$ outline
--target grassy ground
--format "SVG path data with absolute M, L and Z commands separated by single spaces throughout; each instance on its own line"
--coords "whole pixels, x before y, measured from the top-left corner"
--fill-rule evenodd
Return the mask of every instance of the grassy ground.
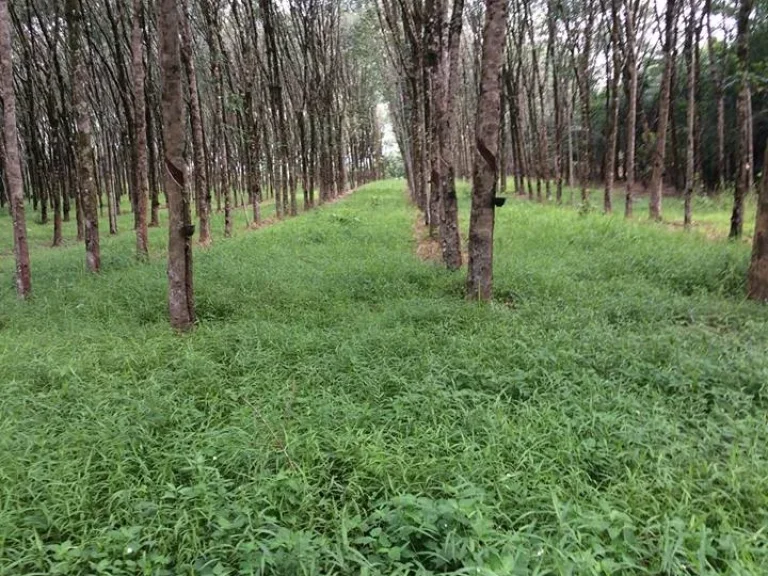
M 118 235 L 109 236 L 109 226 L 105 205 L 99 220 L 100 240 L 104 258 L 116 255 L 133 257 L 129 244 L 135 249 L 135 235 L 133 231 L 134 218 L 131 209 L 129 200 L 124 195 L 121 207 L 121 214 L 118 218 Z M 41 225 L 39 214 L 27 206 L 26 214 L 29 246 L 32 258 L 56 257 L 60 250 L 47 250 L 52 244 L 52 212 L 49 211 L 49 224 Z M 6 208 L 0 210 L 0 273 L 11 273 L 13 262 L 5 258 L 13 255 L 13 233 L 10 219 Z M 149 228 L 149 237 L 151 252 L 158 257 L 165 257 L 167 241 L 167 211 L 164 204 L 159 211 L 160 228 Z M 247 232 L 249 226 L 252 222 L 252 207 L 239 207 L 233 210 L 233 237 L 238 237 Z M 62 227 L 63 247 L 81 247 L 83 243 L 76 239 L 75 204 L 71 208 L 71 222 L 64 222 Z M 224 220 L 223 211 L 219 213 L 213 212 L 211 220 L 212 235 L 216 238 L 223 238 L 224 230 Z M 262 216 L 267 219 L 274 215 L 274 201 L 270 199 L 262 203 Z M 4 284 L 0 290 L 6 289 Z
M 711 195 L 695 195 L 692 204 L 693 229 L 713 239 L 727 238 L 730 227 L 730 220 L 733 201 L 732 194 Z M 674 228 L 682 228 L 684 221 L 684 202 L 682 196 L 665 196 L 662 200 L 662 211 L 665 225 Z M 744 225 L 745 242 L 750 242 L 755 222 L 756 203 L 754 195 L 749 195 L 745 202 Z M 643 193 L 635 196 L 633 204 L 634 210 L 634 219 L 640 222 L 648 222 L 649 196 Z M 580 209 L 580 189 L 565 186 L 563 191 L 564 207 Z M 624 218 L 624 192 L 618 190 L 612 195 L 613 213 L 612 218 Z M 603 189 L 590 189 L 590 210 L 597 213 L 603 211 Z M 514 195 L 514 180 L 507 180 L 507 195 Z M 554 196 L 555 189 L 553 184 L 551 192 Z
M 515 201 L 498 212 L 496 303 L 486 307 L 462 301 L 463 277 L 414 257 L 413 210 L 406 205 L 400 181 L 373 185 L 340 203 L 195 253 L 199 327 L 191 336 L 174 336 L 166 326 L 165 265 L 159 257 L 144 266 L 132 262 L 133 235 L 127 230 L 104 247 L 104 271 L 98 278 L 82 274 L 82 248 L 34 249 L 34 301 L 15 302 L 7 256 L 0 275 L 0 574 L 292 575 L 490 574 L 768 574 L 768 310 L 741 298 L 749 247 L 655 226 Z

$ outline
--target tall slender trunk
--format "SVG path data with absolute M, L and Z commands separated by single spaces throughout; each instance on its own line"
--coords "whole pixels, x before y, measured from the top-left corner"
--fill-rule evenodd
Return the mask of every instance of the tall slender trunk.
M 300 163 L 301 181 L 303 200 L 303 208 L 305 212 L 310 209 L 308 184 L 309 176 L 308 172 L 309 166 L 307 145 L 305 113 L 302 110 L 295 113 L 298 135 L 300 151 Z
M 567 125 L 566 129 L 567 137 L 568 161 L 568 187 L 573 188 L 575 180 L 574 155 L 573 130 L 573 117 L 575 106 L 575 94 L 571 87 L 569 86 L 567 102 Z M 571 193 L 571 202 L 573 198 L 573 190 Z
M 549 141 L 546 124 L 545 85 L 545 77 L 548 71 L 547 69 L 542 76 L 539 65 L 538 52 L 535 36 L 533 20 L 529 3 L 525 2 L 524 6 L 529 37 L 531 45 L 532 68 L 531 97 L 533 101 L 534 118 L 539 118 L 536 122 L 539 154 L 539 172 L 544 181 L 547 200 L 551 200 L 551 183 Z
M 158 161 L 156 117 L 155 111 L 156 105 L 155 84 L 152 73 L 150 42 L 149 32 L 147 23 L 148 13 L 145 13 L 142 29 L 143 41 L 147 48 L 146 75 L 144 84 L 146 137 L 148 160 L 148 176 L 150 208 L 150 218 L 149 227 L 159 227 L 160 189 L 158 169 Z
M 694 45 L 694 36 L 696 16 L 696 6 L 697 0 L 690 0 L 690 14 L 686 39 L 686 51 L 687 73 L 686 85 L 687 93 L 687 125 L 685 186 L 684 205 L 684 225 L 687 230 L 692 226 L 692 202 L 695 180 L 695 136 L 696 104 L 696 83 L 697 51 Z
M 625 169 L 626 186 L 625 191 L 625 218 L 631 218 L 633 214 L 633 189 L 635 181 L 636 134 L 638 78 L 636 41 L 636 30 L 635 15 L 632 0 L 625 0 L 626 26 L 626 63 L 628 78 L 627 111 Z
M 123 52 L 123 34 L 121 28 L 124 20 L 123 15 L 127 6 L 131 5 L 126 1 L 114 3 L 117 10 L 117 15 L 111 2 L 105 2 L 101 4 L 105 9 L 106 14 L 112 34 L 115 65 L 115 75 L 119 88 L 119 108 L 122 115 L 125 128 L 124 137 L 127 141 L 124 149 L 127 157 L 125 164 L 127 190 L 131 201 L 131 205 L 134 216 L 134 229 L 138 224 L 138 212 L 136 204 L 136 192 L 137 184 L 134 180 L 134 167 L 137 161 L 136 156 L 135 133 L 133 117 L 134 112 L 130 97 L 131 89 L 130 71 L 131 69 L 130 62 L 126 62 Z M 81 8 L 85 8 L 83 0 L 74 0 Z M 90 39 L 90 35 L 85 33 L 84 37 Z
M 164 173 L 165 189 L 168 200 L 169 227 L 168 262 L 169 297 L 169 312 L 171 327 L 182 331 L 192 329 L 195 321 L 195 309 L 193 292 L 192 239 L 194 228 L 191 221 L 191 207 L 185 184 L 187 169 L 183 156 L 185 136 L 183 115 L 182 80 L 179 39 L 180 25 L 178 0 L 161 0 L 159 19 L 161 66 L 163 74 L 162 108 L 163 112 L 165 167 Z
M 63 244 L 62 229 L 61 198 L 65 188 L 64 184 L 65 176 L 62 129 L 61 120 L 62 116 L 57 109 L 56 98 L 54 91 L 49 91 L 48 98 L 48 112 L 51 124 L 52 141 L 51 146 L 51 161 L 54 177 L 50 187 L 50 198 L 53 211 L 53 232 L 52 247 L 59 247 Z M 53 66 L 50 70 L 50 84 L 55 85 Z
M 590 198 L 589 184 L 592 176 L 592 126 L 591 109 L 592 87 L 590 68 L 595 13 L 594 0 L 588 0 L 585 5 L 587 11 L 585 27 L 583 34 L 584 46 L 578 54 L 572 49 L 572 58 L 574 62 L 574 68 L 580 101 L 580 111 L 582 126 L 582 149 L 580 156 L 581 203 L 584 207 L 589 206 Z
M 160 194 L 157 170 L 158 156 L 156 145 L 156 124 L 155 115 L 152 110 L 154 99 L 154 92 L 149 88 L 152 84 L 152 79 L 150 75 L 145 83 L 146 119 L 146 132 L 148 163 L 148 176 L 150 199 L 150 218 L 149 227 L 159 227 L 159 210 L 160 206 L 159 193 Z
M 28 130 L 29 140 L 27 144 L 27 167 L 29 188 L 32 192 L 33 210 L 40 210 L 40 224 L 47 224 L 48 220 L 46 190 L 40 171 L 44 163 L 40 155 L 40 147 L 38 139 L 38 131 L 36 119 L 38 105 L 36 101 L 35 79 L 31 63 L 36 59 L 36 47 L 35 36 L 32 21 L 32 11 L 27 4 L 26 19 L 28 40 L 26 44 L 28 52 L 27 57 L 23 59 L 26 76 L 26 80 L 23 84 L 26 90 L 25 98 L 27 102 Z
M 336 163 L 337 173 L 338 193 L 342 194 L 347 191 L 348 184 L 347 179 L 346 166 L 344 154 L 344 144 L 345 136 L 343 103 L 342 108 L 338 115 L 338 119 L 336 137 Z M 293 186 L 291 200 L 291 215 L 294 216 L 297 214 L 295 189 Z
M 493 276 L 493 241 L 495 218 L 495 200 L 497 184 L 497 174 L 500 109 L 500 77 L 505 43 L 507 0 L 486 0 L 486 7 L 480 75 L 480 86 L 477 104 L 475 135 L 475 151 L 472 184 L 472 204 L 470 220 L 469 249 L 469 260 L 466 290 L 468 299 L 487 301 L 492 298 Z
M 107 144 L 108 140 L 108 135 L 102 134 L 102 146 L 108 152 L 104 155 L 103 162 L 106 184 L 106 188 L 108 215 L 109 234 L 113 235 L 117 234 L 117 224 L 116 203 L 115 184 L 113 164 L 113 155 L 108 151 L 109 147 Z
M 678 68 L 676 64 L 678 55 L 678 49 L 677 42 L 678 32 L 676 28 L 675 35 L 674 50 L 670 92 L 669 127 L 668 133 L 669 143 L 667 147 L 669 159 L 671 166 L 665 170 L 668 175 L 667 182 L 671 182 L 676 190 L 682 188 L 680 180 L 680 168 L 679 155 L 677 117 L 672 99 L 677 85 Z M 682 6 L 685 0 L 679 0 Z
M 749 62 L 749 20 L 753 5 L 753 0 L 741 0 L 737 17 L 737 34 L 736 43 L 737 67 L 740 85 L 737 106 L 738 136 L 738 144 L 737 149 L 738 165 L 734 195 L 734 201 L 729 238 L 740 238 L 743 230 L 744 199 L 749 190 L 751 161 L 750 154 L 750 127 L 752 120 L 749 108 L 750 92 L 749 74 L 748 70 Z
M 499 188 L 502 194 L 506 193 L 507 187 L 507 152 L 506 123 L 506 107 L 504 104 L 505 99 L 504 92 L 504 81 L 501 84 L 501 96 L 500 117 L 499 164 Z
M 720 49 L 716 51 L 711 22 L 712 0 L 706 0 L 704 9 L 706 13 L 707 41 L 707 51 L 709 55 L 714 87 L 714 96 L 717 103 L 717 155 L 715 184 L 718 191 L 723 191 L 725 187 L 725 102 L 723 85 L 724 81 L 723 59 L 722 55 L 725 51 L 725 38 L 719 42 Z
M 317 142 L 316 111 L 315 104 L 312 104 L 312 109 L 309 116 L 309 158 L 308 175 L 309 203 L 310 207 L 314 207 L 315 203 L 315 190 L 316 174 Z
M 746 185 L 746 190 L 748 194 L 754 187 L 754 144 L 753 121 L 752 96 L 751 86 L 748 85 L 746 97 L 747 102 L 746 119 L 746 128 L 747 132 L 746 137 L 747 154 L 748 160 L 745 166 L 747 170 Z
M 414 77 L 409 79 L 412 93 L 412 109 L 410 113 L 411 143 L 412 166 L 415 189 L 413 193 L 418 207 L 426 213 L 426 204 L 427 196 L 425 183 L 426 179 L 425 168 L 425 160 L 426 156 L 424 148 L 424 107 L 422 101 L 422 97 L 418 79 L 414 72 Z
M 82 210 L 82 217 L 86 256 L 86 267 L 89 272 L 100 272 L 99 224 L 98 215 L 98 199 L 94 176 L 94 153 L 92 145 L 92 127 L 88 100 L 86 94 L 86 87 L 88 83 L 88 76 L 84 53 L 80 40 L 82 32 L 82 3 L 78 0 L 67 0 L 67 19 L 69 26 L 69 34 L 70 48 L 73 65 L 72 96 L 76 119 L 76 161 L 80 203 Z
M 552 87 L 555 122 L 555 151 L 553 164 L 556 183 L 556 200 L 557 204 L 562 204 L 563 180 L 562 160 L 563 150 L 563 115 L 559 74 L 559 63 L 557 58 L 556 37 L 556 15 L 553 0 L 549 0 L 547 9 L 548 39 L 547 52 L 552 68 Z
M 212 239 L 211 235 L 210 216 L 211 198 L 207 183 L 205 152 L 203 132 L 203 126 L 192 45 L 192 37 L 188 10 L 185 1 L 182 12 L 181 33 L 181 56 L 189 88 L 189 107 L 194 165 L 194 180 L 195 194 L 199 223 L 199 243 L 203 246 L 210 246 Z
M 31 294 L 31 279 L 23 191 L 23 184 L 19 154 L 15 96 L 13 82 L 13 54 L 11 38 L 11 26 L 7 0 L 0 0 L 0 88 L 2 92 L 3 110 L 3 133 L 5 138 L 4 167 L 13 224 L 15 267 L 15 281 L 17 293 L 20 298 L 25 299 Z
M 230 72 L 230 61 L 222 38 L 220 20 L 217 11 L 215 20 L 217 24 L 214 39 L 216 47 L 216 53 L 222 62 L 218 67 L 218 88 L 219 92 L 218 96 L 221 118 L 221 134 L 224 154 L 222 158 L 221 174 L 222 178 L 221 183 L 224 194 L 225 204 L 225 227 L 224 234 L 225 238 L 231 237 L 233 228 L 233 209 L 237 202 L 237 198 L 233 198 L 233 193 L 236 193 L 237 185 L 237 174 L 233 182 L 232 173 L 235 164 L 233 160 L 231 134 L 236 126 L 236 122 L 233 118 L 232 113 L 226 103 L 224 74 L 226 73 L 228 80 L 228 87 L 232 93 L 232 88 Z
M 274 174 L 279 175 L 275 188 L 275 194 L 276 214 L 278 218 L 284 216 L 286 212 L 285 208 L 288 201 L 287 195 L 288 191 L 287 171 L 288 153 L 287 130 L 283 98 L 283 88 L 281 76 L 273 14 L 274 6 L 267 0 L 260 0 L 261 7 L 268 64 L 268 69 L 270 104 L 275 118 L 274 126 L 276 146 L 275 159 L 278 165 Z
M 768 303 L 768 172 L 764 167 L 761 185 L 758 193 L 757 212 L 750 267 L 748 271 L 747 286 L 747 295 L 751 299 Z M 768 147 L 766 147 L 763 166 L 768 168 Z
M 429 119 L 429 161 L 430 167 L 429 190 L 429 200 L 427 208 L 430 236 L 434 236 L 439 226 L 439 211 L 443 164 L 441 160 L 441 135 L 440 130 L 446 113 L 445 104 L 445 86 L 441 79 L 441 75 L 445 73 L 443 29 L 445 17 L 446 5 L 445 0 L 428 0 L 427 5 L 427 19 L 425 29 L 425 54 L 423 58 L 426 67 L 425 98 L 429 105 L 430 110 Z
M 603 206 L 605 213 L 612 213 L 612 197 L 615 174 L 615 166 L 618 131 L 618 115 L 619 85 L 622 69 L 620 50 L 618 0 L 611 0 L 611 37 L 612 73 L 608 111 L 608 135 L 605 156 L 605 185 Z
M 460 49 L 462 30 L 464 0 L 454 0 L 449 28 L 448 46 L 443 73 L 443 93 L 445 100 L 445 109 L 439 129 L 440 153 L 442 164 L 442 181 L 440 193 L 440 237 L 443 260 L 448 269 L 455 270 L 461 267 L 462 263 L 461 243 L 458 220 L 458 206 L 455 185 L 455 147 L 452 135 L 456 117 L 456 88 L 460 62 Z
M 148 259 L 147 205 L 148 187 L 147 143 L 146 120 L 146 109 L 144 80 L 145 76 L 143 58 L 143 35 L 142 26 L 143 0 L 133 0 L 133 15 L 131 49 L 132 63 L 134 115 L 135 137 L 135 153 L 136 162 L 134 169 L 136 204 L 137 215 L 136 220 L 136 250 L 138 259 Z
M 658 124 L 656 134 L 656 144 L 654 152 L 652 173 L 650 185 L 650 192 L 649 215 L 652 220 L 662 220 L 662 193 L 665 164 L 667 136 L 667 129 L 669 121 L 671 86 L 674 62 L 674 55 L 675 51 L 674 42 L 678 8 L 676 0 L 667 0 L 665 19 L 665 37 L 663 46 L 664 62 L 659 100 L 659 107 Z
M 64 191 L 62 195 L 62 216 L 63 222 L 70 222 L 71 218 L 71 199 L 74 188 L 72 185 L 73 181 L 71 166 L 72 166 L 70 155 L 68 152 L 71 146 L 66 145 L 66 151 L 62 160 L 65 164 L 66 168 L 64 169 L 65 173 Z M 66 138 L 69 139 L 70 130 L 66 130 Z

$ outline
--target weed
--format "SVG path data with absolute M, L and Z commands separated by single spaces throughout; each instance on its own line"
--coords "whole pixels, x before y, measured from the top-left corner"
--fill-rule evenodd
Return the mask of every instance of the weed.
M 0 574 L 216 575 L 643 574 L 768 574 L 768 425 L 765 384 L 768 380 L 768 310 L 742 299 L 749 247 L 648 224 L 514 200 L 497 212 L 496 275 L 498 303 L 480 307 L 461 298 L 462 277 L 416 257 L 413 233 L 414 210 L 406 205 L 400 182 L 370 185 L 342 202 L 255 232 L 236 225 L 236 237 L 195 253 L 200 324 L 194 333 L 179 338 L 167 327 L 163 230 L 152 230 L 153 257 L 148 264 L 134 263 L 130 215 L 122 217 L 120 235 L 104 240 L 105 267 L 99 278 L 83 274 L 83 252 L 67 224 L 68 249 L 33 249 L 34 300 L 15 302 L 10 256 L 0 261 Z M 31 225 L 31 236 L 42 244 L 44 229 Z M 467 214 L 467 189 L 461 187 L 462 214 Z

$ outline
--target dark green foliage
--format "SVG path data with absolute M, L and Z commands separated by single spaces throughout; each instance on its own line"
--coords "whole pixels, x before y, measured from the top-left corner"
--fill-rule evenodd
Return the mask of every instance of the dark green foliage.
M 406 207 L 401 183 L 376 184 L 340 203 L 196 253 L 200 326 L 191 335 L 177 336 L 166 326 L 164 261 L 134 265 L 129 231 L 102 249 L 112 262 L 97 279 L 80 274 L 81 248 L 34 251 L 35 299 L 16 303 L 4 255 L 0 307 L 0 574 L 222 575 L 563 574 L 762 574 L 768 572 L 765 532 L 768 522 L 768 310 L 741 298 L 749 247 L 654 226 L 514 201 L 498 212 L 496 302 L 484 307 L 461 300 L 462 277 L 415 258 L 412 234 L 415 213 Z

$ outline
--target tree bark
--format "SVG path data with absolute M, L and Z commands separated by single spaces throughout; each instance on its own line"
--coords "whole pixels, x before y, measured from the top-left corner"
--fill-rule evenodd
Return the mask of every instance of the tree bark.
M 714 94 L 717 104 L 717 157 L 715 182 L 717 191 L 723 191 L 725 187 L 725 109 L 724 86 L 724 68 L 723 55 L 726 51 L 725 38 L 721 41 L 720 57 L 716 53 L 711 23 L 712 1 L 706 0 L 705 4 L 707 33 L 707 51 L 709 56 L 714 88 Z
M 474 164 L 472 182 L 472 204 L 470 221 L 468 274 L 466 290 L 468 299 L 486 301 L 492 299 L 493 274 L 493 239 L 495 219 L 495 199 L 497 183 L 500 106 L 500 77 L 505 43 L 507 0 L 486 0 L 486 9 L 480 75 L 480 83 L 476 115 Z
M 194 179 L 195 195 L 200 229 L 199 234 L 199 244 L 203 246 L 209 246 L 212 240 L 210 218 L 211 197 L 207 182 L 203 126 L 195 65 L 192 46 L 192 37 L 188 9 L 185 1 L 182 12 L 181 39 L 182 37 L 181 56 L 189 87 L 189 107 L 194 165 Z
M 464 0 L 454 0 L 449 26 L 448 47 L 442 81 L 444 85 L 445 109 L 439 131 L 442 167 L 442 181 L 440 193 L 440 237 L 443 260 L 448 269 L 455 270 L 461 267 L 462 263 L 461 243 L 458 219 L 458 206 L 455 185 L 455 147 L 452 135 L 456 117 L 456 89 L 460 63 L 460 51 L 463 17 Z
M 275 168 L 276 179 L 275 192 L 276 216 L 280 218 L 286 215 L 286 206 L 288 202 L 288 182 L 287 173 L 288 151 L 287 131 L 283 98 L 283 86 L 280 74 L 280 68 L 273 11 L 274 7 L 269 0 L 260 0 L 268 65 L 269 90 L 272 113 L 275 117 L 274 130 L 276 145 L 275 159 L 278 164 Z M 330 136 L 329 142 L 333 140 Z
M 444 32 L 446 4 L 445 0 L 428 0 L 426 4 L 426 22 L 423 60 L 427 77 L 425 84 L 425 98 L 429 105 L 430 112 L 429 139 L 430 186 L 427 219 L 429 223 L 429 230 L 430 236 L 434 236 L 439 226 L 439 214 L 441 183 L 443 179 L 441 156 L 441 137 L 440 129 L 446 113 L 444 92 L 446 87 L 440 79 L 445 70 L 444 53 Z
M 7 0 L 0 0 L 0 87 L 3 104 L 4 166 L 8 196 L 13 224 L 15 267 L 15 281 L 17 293 L 20 298 L 25 299 L 31 294 L 31 278 L 26 226 L 22 175 L 18 144 L 18 134 L 16 112 L 16 104 L 13 81 L 13 54 L 11 36 L 11 26 Z
M 692 201 L 695 181 L 695 141 L 696 99 L 696 83 L 697 51 L 694 45 L 697 0 L 690 0 L 690 9 L 688 27 L 686 34 L 686 51 L 687 73 L 686 85 L 687 91 L 686 162 L 684 208 L 684 225 L 686 229 L 690 229 L 692 222 Z
M 537 141 L 539 156 L 538 162 L 539 166 L 537 170 L 544 182 L 547 201 L 551 200 L 550 165 L 549 142 L 546 123 L 545 88 L 545 82 L 539 68 L 538 51 L 534 31 L 534 25 L 529 3 L 524 1 L 525 24 L 527 28 L 531 45 L 532 73 L 530 95 L 532 102 L 532 117 L 536 122 Z M 539 199 L 541 202 L 541 196 L 539 192 Z M 549 71 L 545 70 L 545 75 Z
M 185 134 L 183 116 L 182 80 L 179 39 L 180 25 L 178 0 L 161 0 L 159 18 L 161 67 L 163 74 L 162 106 L 163 114 L 165 166 L 164 174 L 165 188 L 168 200 L 169 226 L 168 265 L 170 322 L 172 327 L 181 331 L 193 329 L 195 319 L 195 308 L 193 292 L 192 244 L 191 239 L 194 234 L 194 227 L 191 222 L 190 202 L 185 186 L 187 169 L 183 157 Z
M 145 81 L 145 106 L 146 112 L 145 117 L 148 160 L 148 175 L 150 210 L 150 217 L 149 228 L 160 227 L 159 216 L 160 203 L 159 198 L 160 192 L 158 150 L 157 146 L 158 142 L 156 127 L 157 123 L 155 111 L 158 107 L 152 71 L 150 40 L 147 21 L 150 17 L 149 6 L 147 6 L 143 23 L 143 37 L 144 43 L 147 48 L 147 59 Z
M 76 120 L 76 161 L 80 203 L 82 208 L 82 217 L 86 256 L 86 269 L 90 272 L 100 272 L 100 255 L 98 209 L 98 198 L 93 169 L 94 163 L 94 153 L 92 145 L 92 126 L 86 90 L 88 83 L 88 75 L 80 38 L 82 32 L 82 5 L 80 0 L 67 0 L 67 18 L 69 26 L 69 38 L 73 69 L 72 88 L 72 97 Z
M 145 89 L 144 82 L 145 75 L 143 57 L 143 28 L 142 24 L 143 12 L 143 0 L 133 0 L 133 15 L 131 49 L 132 61 L 133 91 L 135 140 L 135 153 L 136 162 L 134 169 L 136 204 L 137 215 L 136 220 L 136 243 L 137 259 L 146 260 L 149 254 L 147 220 L 148 178 L 147 147 L 146 114 Z
M 562 204 L 563 180 L 562 160 L 563 150 L 563 115 L 559 74 L 559 64 L 557 56 L 556 39 L 556 25 L 555 0 L 549 0 L 547 6 L 548 42 L 547 52 L 552 68 L 552 87 L 555 123 L 555 143 L 554 168 L 556 183 L 556 200 L 557 204 Z
M 612 64 L 612 76 L 610 86 L 610 91 L 607 122 L 608 122 L 608 134 L 605 155 L 605 185 L 603 207 L 606 214 L 611 213 L 613 209 L 612 204 L 612 196 L 615 174 L 615 166 L 618 130 L 618 115 L 619 85 L 622 69 L 620 50 L 618 0 L 611 0 L 611 42 Z
M 581 203 L 584 208 L 589 207 L 590 201 L 590 190 L 589 186 L 592 174 L 592 124 L 591 111 L 592 83 L 590 70 L 594 23 L 595 19 L 595 0 L 587 0 L 582 8 L 586 11 L 584 29 L 583 33 L 570 27 L 567 19 L 565 19 L 566 29 L 568 34 L 575 78 L 578 90 L 580 111 L 582 126 L 582 149 L 579 154 L 581 194 Z M 579 46 L 579 38 L 583 38 L 583 46 Z
M 766 147 L 763 166 L 764 167 L 761 185 L 758 193 L 757 212 L 750 267 L 748 271 L 747 286 L 748 298 L 768 303 L 768 171 L 764 168 L 768 166 L 768 147 Z
M 665 170 L 666 145 L 667 141 L 667 129 L 669 121 L 671 86 L 674 62 L 674 41 L 677 16 L 677 5 L 676 0 L 667 0 L 665 19 L 665 36 L 663 48 L 664 62 L 659 100 L 659 112 L 650 189 L 649 215 L 652 220 L 662 220 L 662 198 L 663 178 Z
M 635 16 L 634 5 L 631 0 L 625 0 L 624 4 L 626 17 L 626 65 L 628 78 L 626 144 L 625 160 L 626 164 L 625 177 L 626 182 L 625 195 L 625 218 L 631 218 L 633 214 L 633 191 L 635 180 L 636 136 L 638 77 L 636 38 L 637 30 Z
M 741 0 L 737 17 L 737 36 L 736 40 L 737 72 L 739 76 L 739 93 L 737 105 L 738 137 L 737 153 L 738 165 L 734 194 L 734 201 L 729 238 L 740 238 L 743 232 L 743 223 L 744 201 L 750 187 L 751 160 L 750 153 L 751 128 L 749 67 L 749 22 L 754 0 Z

